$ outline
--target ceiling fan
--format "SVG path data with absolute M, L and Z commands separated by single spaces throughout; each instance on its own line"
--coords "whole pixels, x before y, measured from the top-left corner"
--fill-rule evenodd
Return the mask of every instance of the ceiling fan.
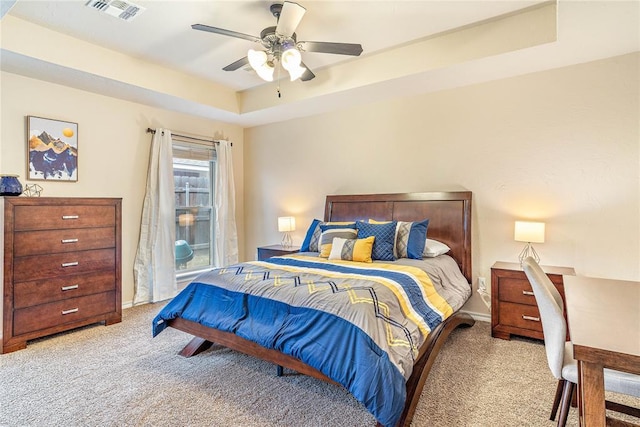
M 234 71 L 248 64 L 254 69 L 261 78 L 267 81 L 273 81 L 273 76 L 277 63 L 281 64 L 284 69 L 288 71 L 291 81 L 298 79 L 305 81 L 312 80 L 316 76 L 302 61 L 300 52 L 312 52 L 359 56 L 362 52 L 361 44 L 306 41 L 298 41 L 295 31 L 306 11 L 304 7 L 294 2 L 285 1 L 281 3 L 275 3 L 270 6 L 270 11 L 277 20 L 277 26 L 268 27 L 262 30 L 259 37 L 224 29 L 201 24 L 192 25 L 193 29 L 210 32 L 243 39 L 262 44 L 264 50 L 249 49 L 248 55 L 224 67 L 224 71 Z

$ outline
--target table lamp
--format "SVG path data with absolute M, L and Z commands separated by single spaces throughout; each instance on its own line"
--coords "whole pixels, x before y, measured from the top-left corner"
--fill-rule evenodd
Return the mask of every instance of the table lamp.
M 290 235 L 290 232 L 295 230 L 295 218 L 290 216 L 286 217 L 278 217 L 278 231 L 284 233 L 282 240 L 282 246 L 287 247 L 292 247 L 292 239 Z
M 541 222 L 515 221 L 514 241 L 524 242 L 528 243 L 519 255 L 519 260 L 522 265 L 523 260 L 530 256 L 533 257 L 539 264 L 540 259 L 537 253 L 531 244 L 532 243 L 544 243 L 545 223 Z

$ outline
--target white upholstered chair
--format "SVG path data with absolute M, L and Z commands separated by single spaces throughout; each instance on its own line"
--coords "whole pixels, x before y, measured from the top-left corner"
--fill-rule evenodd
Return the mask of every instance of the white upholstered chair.
M 551 281 L 534 259 L 530 257 L 523 261 L 522 265 L 526 275 L 532 287 L 539 310 L 543 329 L 546 354 L 549 367 L 555 378 L 559 380 L 550 418 L 554 421 L 560 405 L 560 413 L 557 424 L 559 426 L 565 426 L 569 409 L 577 381 L 577 363 L 573 357 L 572 343 L 566 340 L 567 327 L 563 314 L 563 302 L 561 296 Z M 640 376 L 613 370 L 604 369 L 605 390 L 640 397 Z M 606 401 L 606 408 L 631 415 L 640 418 L 640 409 L 613 402 Z

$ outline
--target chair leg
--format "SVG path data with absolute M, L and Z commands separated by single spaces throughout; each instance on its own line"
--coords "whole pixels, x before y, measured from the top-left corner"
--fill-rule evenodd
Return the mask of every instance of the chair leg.
M 566 381 L 561 379 L 558 382 L 554 399 L 551 414 L 549 419 L 553 421 L 555 421 L 562 394 L 563 388 Z
M 569 381 L 565 381 L 563 389 L 562 397 L 561 401 L 560 414 L 557 423 L 557 427 L 565 427 L 571 402 L 575 386 L 575 384 Z

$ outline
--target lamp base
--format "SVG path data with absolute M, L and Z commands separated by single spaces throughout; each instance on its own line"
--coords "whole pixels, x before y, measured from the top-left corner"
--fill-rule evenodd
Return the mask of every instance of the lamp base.
M 283 246 L 287 248 L 291 247 L 292 245 L 292 239 L 289 232 L 285 232 L 282 239 L 281 244 Z
M 532 243 L 527 243 L 527 244 L 524 249 L 523 249 L 519 255 L 519 260 L 521 265 L 522 265 L 525 259 L 529 257 L 532 257 L 538 263 L 540 262 L 540 258 L 535 250 L 531 244 Z

